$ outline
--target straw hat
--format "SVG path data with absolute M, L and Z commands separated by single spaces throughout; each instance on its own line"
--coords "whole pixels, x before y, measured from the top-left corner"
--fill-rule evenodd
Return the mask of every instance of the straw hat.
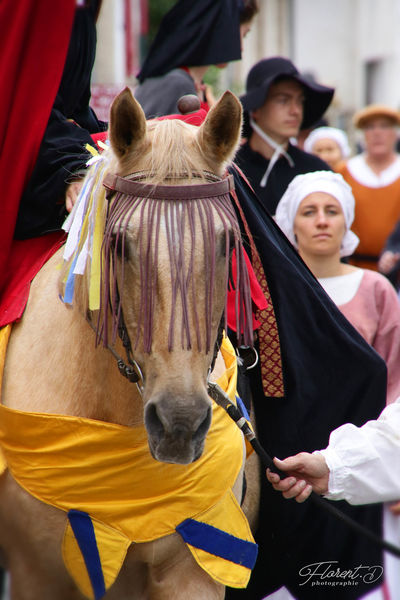
M 356 112 L 353 118 L 353 122 L 355 126 L 360 129 L 364 128 L 369 120 L 373 118 L 380 117 L 384 117 L 392 120 L 394 125 L 400 125 L 400 113 L 396 110 L 386 105 L 380 104 L 371 104 Z

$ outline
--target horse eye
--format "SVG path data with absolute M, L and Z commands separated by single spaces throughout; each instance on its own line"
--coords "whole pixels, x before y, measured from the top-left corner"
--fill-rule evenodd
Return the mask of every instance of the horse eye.
M 112 235 L 110 242 L 111 249 L 113 254 L 117 256 L 121 259 L 127 260 L 129 257 L 129 247 L 125 239 L 120 233 L 116 233 Z

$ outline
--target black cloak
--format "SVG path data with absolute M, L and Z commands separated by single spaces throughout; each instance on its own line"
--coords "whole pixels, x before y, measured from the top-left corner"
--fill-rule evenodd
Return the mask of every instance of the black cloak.
M 266 397 L 262 388 L 259 366 L 249 372 L 259 440 L 270 456 L 284 458 L 302 451 L 310 452 L 327 447 L 331 430 L 347 422 L 360 426 L 368 420 L 377 418 L 386 403 L 386 366 L 383 360 L 352 326 L 331 300 L 252 191 L 235 169 L 231 168 L 239 201 L 261 260 L 274 307 L 281 348 L 284 389 L 284 397 Z M 382 551 L 329 514 L 307 502 L 301 504 L 287 500 L 270 485 L 263 470 L 261 474 L 261 504 L 258 529 L 255 535 L 259 548 L 259 555 L 248 588 L 244 590 L 227 589 L 226 599 L 243 598 L 258 600 L 285 585 L 298 600 L 355 599 L 375 587 L 361 578 L 354 579 L 354 585 L 336 587 L 306 584 L 299 571 L 311 564 L 326 561 L 339 561 L 332 566 L 342 571 L 354 569 L 360 565 L 371 567 L 382 564 Z M 344 502 L 336 502 L 336 506 L 378 535 L 382 534 L 382 505 L 352 506 Z M 380 578 L 374 585 L 382 583 Z
M 150 77 L 158 77 L 178 67 L 207 66 L 241 59 L 240 26 L 239 18 L 240 10 L 240 4 L 238 0 L 178 0 L 171 10 L 165 15 L 160 25 L 159 29 L 137 78 L 141 82 Z

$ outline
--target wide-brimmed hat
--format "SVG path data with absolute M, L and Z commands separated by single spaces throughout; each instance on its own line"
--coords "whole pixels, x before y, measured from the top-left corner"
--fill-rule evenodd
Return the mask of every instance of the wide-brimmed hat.
M 373 118 L 377 118 L 382 117 L 392 120 L 394 125 L 400 125 L 400 113 L 396 110 L 389 106 L 382 104 L 371 104 L 358 111 L 354 114 L 353 121 L 356 128 L 362 129 L 366 126 L 367 122 Z
M 263 59 L 256 63 L 250 70 L 247 77 L 246 86 L 246 93 L 240 97 L 245 113 L 256 109 L 263 105 L 266 99 L 271 84 L 286 78 L 292 79 L 300 83 L 303 87 L 305 92 L 304 112 L 301 128 L 306 129 L 310 127 L 320 119 L 328 107 L 332 99 L 334 93 L 334 89 L 317 83 L 310 77 L 301 74 L 289 59 L 282 57 L 274 57 Z

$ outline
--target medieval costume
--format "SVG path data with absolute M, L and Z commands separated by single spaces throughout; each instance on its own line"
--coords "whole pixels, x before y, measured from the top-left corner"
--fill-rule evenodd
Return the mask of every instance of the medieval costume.
M 393 501 L 400 498 L 399 479 L 398 474 L 400 470 L 399 460 L 400 436 L 400 399 L 383 410 L 377 421 L 370 421 L 359 429 L 347 423 L 331 433 L 328 447 L 322 452 L 330 471 L 327 499 L 344 499 L 352 504 L 371 502 Z M 385 554 L 385 586 L 380 595 L 381 600 L 396 599 L 400 587 L 400 576 L 397 559 L 390 554 Z M 400 537 L 400 517 L 391 513 L 385 503 L 384 519 L 385 539 L 396 545 Z
M 353 229 L 360 239 L 360 244 L 351 260 L 355 265 L 375 270 L 377 269 L 377 262 L 388 237 L 392 231 L 400 215 L 400 154 L 390 166 L 378 175 L 369 168 L 365 155 L 361 154 L 349 159 L 338 171 L 351 186 L 356 200 L 356 211 Z
M 274 214 L 279 201 L 291 180 L 298 174 L 314 171 L 329 169 L 328 165 L 317 157 L 309 154 L 289 143 L 286 150 L 263 131 L 252 119 L 251 112 L 263 105 L 267 97 L 271 85 L 284 79 L 293 80 L 301 84 L 305 94 L 303 118 L 301 128 L 306 129 L 319 120 L 330 104 L 334 93 L 333 89 L 319 84 L 300 74 L 296 67 L 287 58 L 277 57 L 264 59 L 255 64 L 249 72 L 246 83 L 246 93 L 241 98 L 244 110 L 244 136 L 250 139 L 253 128 L 270 145 L 274 148 L 274 153 L 270 161 L 252 148 L 249 140 L 240 148 L 236 157 L 236 162 L 245 174 L 257 195 L 270 213 Z
M 177 103 L 180 97 L 187 94 L 197 94 L 197 89 L 194 81 L 186 67 L 207 66 L 241 59 L 240 34 L 240 3 L 236 0 L 206 0 L 194 2 L 190 0 L 179 0 L 164 17 L 157 34 L 141 70 L 137 76 L 140 84 L 134 91 L 135 96 L 142 106 L 148 119 L 168 114 L 178 113 Z M 204 96 L 201 106 L 207 110 L 208 106 Z
M 313 129 L 304 141 L 304 150 L 309 153 L 312 153 L 314 144 L 321 139 L 329 139 L 334 141 L 339 148 L 343 159 L 347 159 L 351 154 L 351 150 L 346 133 L 342 130 L 334 127 L 326 126 L 321 126 Z
M 351 158 L 337 169 L 351 186 L 356 200 L 356 211 L 353 229 L 360 238 L 360 243 L 356 253 L 351 257 L 352 264 L 362 267 L 377 270 L 377 263 L 388 238 L 400 217 L 400 155 L 396 151 L 395 143 L 396 137 L 396 129 L 400 124 L 400 112 L 388 106 L 380 104 L 371 104 L 356 112 L 353 118 L 354 126 L 367 134 L 368 127 L 376 125 L 392 131 L 392 142 L 383 155 L 381 149 L 380 158 L 384 157 L 388 165 L 385 169 L 374 170 L 370 165 L 372 155 L 367 147 L 367 151 Z
M 96 39 L 95 23 L 101 0 L 82 2 L 71 0 L 55 4 L 46 0 L 32 1 L 22 3 L 18 13 L 14 1 L 0 3 L 1 55 L 9 58 L 2 61 L 2 80 L 8 82 L 3 94 L 3 141 L 0 157 L 0 170 L 7 185 L 0 211 L 0 327 L 21 318 L 28 297 L 30 281 L 48 258 L 58 249 L 64 237 L 61 226 L 65 217 L 64 195 L 69 180 L 84 167 L 89 155 L 85 147 L 85 143 L 93 143 L 89 133 L 107 127 L 100 123 L 88 105 L 90 96 L 90 77 L 94 59 Z M 36 62 L 34 69 L 30 57 Z M 10 21 L 16 26 L 10 28 Z
M 236 209 L 243 218 L 243 234 L 249 239 L 249 252 L 259 271 L 265 291 L 270 300 L 267 317 L 260 315 L 259 345 L 261 364 L 252 371 L 251 380 L 260 440 L 271 455 L 286 456 L 302 450 L 312 450 L 326 446 L 331 429 L 348 421 L 360 426 L 368 418 L 376 418 L 383 407 L 385 396 L 386 376 L 384 363 L 357 333 L 326 296 L 250 188 L 233 168 L 239 202 Z M 262 505 L 257 535 L 260 546 L 260 556 L 248 590 L 243 591 L 240 596 L 255 600 L 284 584 L 301 598 L 336 598 L 336 590 L 298 589 L 298 570 L 308 563 L 331 558 L 332 547 L 343 549 L 340 558 L 344 567 L 350 568 L 356 562 L 362 561 L 366 564 L 380 564 L 380 552 L 358 539 L 341 523 L 307 505 L 300 506 L 286 501 L 274 492 L 263 475 L 262 480 Z M 357 508 L 344 506 L 344 510 L 357 515 L 358 520 L 368 524 L 377 533 L 380 526 L 380 507 Z M 354 590 L 344 590 L 346 600 L 356 597 Z M 53 90 L 56 95 L 62 69 L 59 65 L 59 78 Z M 8 150 L 14 159 L 16 149 L 11 146 Z M 47 7 L 50 14 L 56 4 L 51 2 Z M 64 25 L 62 12 L 57 18 Z M 54 98 L 48 105 L 48 116 Z M 67 4 L 60 3 L 60 12 Z M 267 358 L 265 351 L 269 348 L 271 352 Z M 44 118 L 42 134 L 47 122 Z
M 319 282 L 344 315 L 363 337 L 379 354 L 386 362 L 388 372 L 387 393 L 387 403 L 394 402 L 400 395 L 399 367 L 400 357 L 400 347 L 398 341 L 400 333 L 400 305 L 392 285 L 381 275 L 373 271 L 350 267 L 350 271 L 342 274 L 317 278 Z M 316 172 L 296 177 L 291 183 L 278 205 L 276 216 L 276 221 L 292 243 L 297 247 L 295 232 L 295 219 L 302 201 L 312 193 L 321 192 L 328 194 L 340 204 L 343 214 L 346 230 L 340 243 L 340 257 L 346 257 L 352 255 L 359 242 L 358 237 L 351 231 L 355 210 L 355 201 L 350 186 L 345 182 L 340 174 L 329 172 Z M 384 511 L 385 527 L 385 539 L 393 539 L 393 530 L 398 532 L 400 526 L 396 523 L 389 531 L 386 524 L 394 518 L 386 506 Z M 392 584 L 385 573 L 385 584 Z M 332 246 L 332 253 L 336 250 Z
M 359 269 L 352 273 L 336 277 L 320 278 L 319 281 L 326 291 L 342 312 L 365 339 L 380 354 L 387 364 L 388 370 L 387 403 L 394 402 L 400 395 L 400 305 L 394 288 L 383 275 L 367 269 Z
M 259 276 L 269 304 L 269 312 L 263 311 L 257 316 L 261 324 L 258 335 L 259 364 L 248 372 L 260 442 L 271 456 L 282 458 L 303 451 L 312 451 L 326 446 L 332 429 L 346 422 L 362 425 L 366 420 L 377 418 L 384 406 L 386 397 L 386 369 L 383 361 L 358 333 L 325 293 L 254 193 L 233 167 L 240 211 L 247 222 L 247 232 L 254 267 Z M 298 600 L 338 599 L 338 588 L 302 585 L 300 571 L 312 563 L 336 559 L 342 570 L 354 568 L 358 564 L 382 564 L 381 552 L 351 531 L 347 526 L 309 503 L 299 504 L 288 501 L 274 491 L 262 472 L 261 479 L 261 503 L 258 528 L 254 535 L 259 546 L 259 556 L 247 589 L 240 592 L 228 589 L 226 599 L 243 598 L 258 600 L 285 585 Z M 382 506 L 353 507 L 343 502 L 340 509 L 379 534 L 382 526 Z M 356 599 L 373 588 L 361 582 L 357 587 L 340 588 L 340 597 L 346 600 Z
M 82 6 L 77 6 L 69 46 L 62 77 L 50 114 L 33 171 L 22 195 L 15 230 L 15 238 L 22 239 L 36 236 L 49 231 L 60 229 L 66 215 L 65 206 L 65 191 L 68 183 L 72 182 L 76 176 L 81 177 L 87 161 L 90 155 L 85 148 L 86 144 L 93 144 L 90 134 L 106 129 L 107 125 L 99 121 L 93 111 L 89 106 L 91 74 L 95 58 L 96 44 L 96 18 L 100 4 L 99 0 L 93 0 Z
M 10 251 L 21 195 L 32 171 L 60 81 L 68 47 L 75 8 L 75 1 L 71 0 L 56 6 L 51 0 L 25 2 L 16 13 L 16 3 L 11 0 L 0 4 L 0 22 L 1 80 L 6 83 L 1 96 L 2 108 L 0 112 L 2 139 L 0 154 L 0 173 L 7 186 L 3 194 L 0 211 L 0 291 L 7 280 L 6 269 L 10 260 Z M 46 60 L 46 69 L 41 68 L 39 85 L 37 68 L 32 68 L 31 61 L 26 57 L 34 57 L 35 64 L 43 64 Z M 11 22 L 15 25 L 10 27 Z
M 322 126 L 312 130 L 304 140 L 303 149 L 307 152 L 318 156 L 323 160 L 328 163 L 331 168 L 335 170 L 343 163 L 343 161 L 348 159 L 351 154 L 351 150 L 346 133 L 342 130 L 334 127 Z
M 377 420 L 368 422 L 359 429 L 350 424 L 346 424 L 333 431 L 330 436 L 328 447 L 321 451 L 330 470 L 328 492 L 324 495 L 333 500 L 344 499 L 352 504 L 362 504 L 369 502 L 392 501 L 400 497 L 400 480 L 397 475 L 400 471 L 400 466 L 396 466 L 400 458 L 400 397 L 395 403 L 385 408 Z M 370 477 L 373 468 L 373 482 Z
M 287 158 L 283 156 L 279 157 L 270 173 L 265 187 L 261 187 L 261 181 L 264 174 L 269 167 L 270 161 L 256 151 L 251 149 L 248 140 L 239 150 L 236 157 L 237 164 L 242 169 L 252 186 L 257 195 L 262 201 L 265 207 L 271 214 L 275 213 L 276 207 L 279 201 L 289 184 L 296 175 L 319 170 L 329 169 L 328 165 L 318 157 L 305 152 L 290 142 L 286 152 L 292 161 L 290 164 Z

